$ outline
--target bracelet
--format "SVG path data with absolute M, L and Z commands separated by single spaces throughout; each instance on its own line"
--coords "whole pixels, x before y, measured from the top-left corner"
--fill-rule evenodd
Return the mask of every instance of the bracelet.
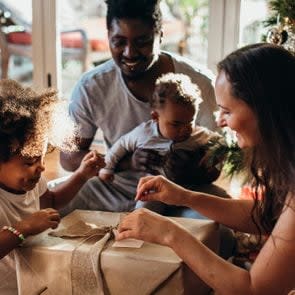
M 21 242 L 24 242 L 25 240 L 25 238 L 23 234 L 21 233 L 16 229 L 10 226 L 3 226 L 2 230 L 6 230 L 9 231 L 19 238 Z

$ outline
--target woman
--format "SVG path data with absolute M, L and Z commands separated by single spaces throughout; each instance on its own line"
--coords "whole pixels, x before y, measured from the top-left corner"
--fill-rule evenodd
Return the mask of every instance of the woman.
M 255 44 L 235 51 L 219 63 L 216 84 L 216 99 L 220 109 L 219 126 L 231 128 L 236 134 L 239 146 L 250 151 L 249 170 L 253 178 L 253 185 L 257 192 L 263 188 L 263 200 L 245 200 L 223 199 L 207 194 L 187 190 L 176 185 L 160 176 L 153 176 L 142 178 L 139 183 L 136 199 L 145 201 L 156 200 L 169 204 L 187 206 L 216 221 L 234 229 L 250 233 L 269 234 L 269 238 L 260 252 L 250 271 L 239 268 L 223 260 L 203 245 L 182 227 L 173 221 L 146 210 L 137 210 L 127 216 L 119 226 L 118 240 L 131 237 L 171 247 L 197 275 L 215 290 L 217 294 L 288 294 L 295 286 L 295 142 L 295 57 L 282 48 L 267 44 Z

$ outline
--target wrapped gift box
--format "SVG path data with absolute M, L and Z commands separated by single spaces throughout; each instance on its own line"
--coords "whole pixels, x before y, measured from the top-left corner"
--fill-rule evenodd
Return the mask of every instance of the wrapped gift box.
M 30 238 L 26 245 L 16 251 L 17 272 L 20 295 L 35 294 L 60 294 L 64 295 L 77 294 L 89 295 L 94 294 L 127 295 L 136 295 L 155 294 L 159 295 L 192 294 L 208 294 L 209 289 L 183 262 L 170 248 L 145 242 L 141 248 L 122 248 L 112 247 L 114 240 L 106 236 L 102 239 L 97 236 L 74 238 L 61 238 L 48 235 L 49 230 L 41 234 Z M 217 253 L 219 245 L 219 235 L 218 224 L 208 220 L 199 220 L 183 218 L 172 218 L 186 228 L 203 243 Z M 123 213 L 117 213 L 77 210 L 62 219 L 59 229 L 66 228 L 81 221 L 89 225 L 102 226 L 117 226 Z

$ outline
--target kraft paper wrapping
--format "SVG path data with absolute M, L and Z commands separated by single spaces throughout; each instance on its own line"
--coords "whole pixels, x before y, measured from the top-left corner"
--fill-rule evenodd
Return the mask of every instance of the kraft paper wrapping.
M 110 239 L 109 231 L 102 237 L 101 232 L 95 236 L 75 238 L 64 238 L 49 236 L 47 231 L 32 238 L 27 246 L 16 251 L 17 271 L 20 295 L 35 294 L 47 295 L 52 294 L 78 294 L 89 295 L 93 294 L 104 295 L 139 295 L 155 294 L 160 295 L 183 294 L 208 294 L 209 289 L 182 261 L 170 248 L 145 242 L 141 248 L 113 248 L 114 239 Z M 77 210 L 63 218 L 59 230 L 81 222 L 107 228 L 114 227 L 119 223 L 122 213 Z M 180 223 L 212 250 L 217 252 L 219 245 L 219 236 L 218 225 L 212 221 L 178 218 L 172 218 Z

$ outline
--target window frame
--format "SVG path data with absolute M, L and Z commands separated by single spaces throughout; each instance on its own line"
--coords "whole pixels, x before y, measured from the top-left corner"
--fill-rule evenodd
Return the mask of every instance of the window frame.
M 57 18 L 58 12 L 58 4 L 56 0 L 32 0 L 32 60 L 34 68 L 33 75 L 33 84 L 34 88 L 54 87 L 56 89 L 61 89 L 61 43 Z

